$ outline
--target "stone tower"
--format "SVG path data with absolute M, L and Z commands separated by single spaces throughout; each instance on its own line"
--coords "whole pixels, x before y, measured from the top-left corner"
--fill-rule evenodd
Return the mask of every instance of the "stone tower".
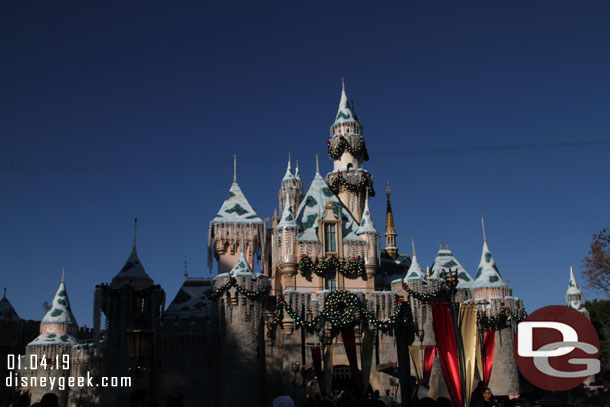
M 355 113 L 353 103 L 349 104 L 344 85 L 343 85 L 339 107 L 335 120 L 330 129 L 330 139 L 327 143 L 329 156 L 334 161 L 333 170 L 326 176 L 325 180 L 331 190 L 335 193 L 357 222 L 359 223 L 364 209 L 366 192 L 368 189 L 370 197 L 374 195 L 372 175 L 362 167 L 363 161 L 369 160 L 363 135 L 363 128 Z
M 390 190 L 391 192 L 389 181 L 386 190 L 387 205 L 386 212 L 386 218 L 385 241 L 386 241 L 385 248 L 385 252 L 394 260 L 398 260 L 398 251 L 396 241 L 397 235 L 393 215 L 391 204 L 390 195 Z
M 367 245 L 365 259 L 365 265 L 367 280 L 367 292 L 371 292 L 375 290 L 374 283 L 374 279 L 379 262 L 379 234 L 375 228 L 370 212 L 369 205 L 368 192 L 365 201 L 365 206 L 360 225 L 356 232 L 357 235 L 365 240 Z
M 521 313 L 523 306 L 521 300 L 512 296 L 512 289 L 508 283 L 503 280 L 489 248 L 487 242 L 483 217 L 481 216 L 483 232 L 483 249 L 475 280 L 472 285 L 473 291 L 473 298 L 480 314 L 489 317 L 497 316 L 504 310 L 509 310 L 515 314 Z M 501 394 L 510 395 L 519 393 L 519 380 L 512 346 L 505 344 L 513 344 L 514 332 L 512 327 L 505 327 L 496 331 L 495 338 L 494 362 L 489 383 L 490 388 L 494 394 Z
M 303 183 L 300 176 L 298 166 L 298 161 L 297 161 L 294 173 L 292 171 L 290 153 L 289 155 L 288 163 L 285 175 L 282 179 L 280 190 L 278 194 L 279 202 L 279 213 L 283 213 L 285 204 L 285 202 L 289 202 L 291 212 L 294 214 L 302 199 L 303 195 Z

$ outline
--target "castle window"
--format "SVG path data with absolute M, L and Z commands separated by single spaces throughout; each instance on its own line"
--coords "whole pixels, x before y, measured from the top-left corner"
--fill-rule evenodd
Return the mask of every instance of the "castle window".
M 336 272 L 332 272 L 334 273 L 328 275 L 325 279 L 325 290 L 331 291 L 335 291 L 336 289 Z
M 326 252 L 335 252 L 336 250 L 336 225 L 334 224 L 326 224 L 325 227 L 325 234 Z

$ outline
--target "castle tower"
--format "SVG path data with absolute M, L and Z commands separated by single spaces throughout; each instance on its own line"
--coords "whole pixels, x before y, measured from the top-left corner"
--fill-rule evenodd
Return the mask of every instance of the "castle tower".
M 386 214 L 386 227 L 385 234 L 386 244 L 385 251 L 393 260 L 397 260 L 398 256 L 398 251 L 396 243 L 397 234 L 394 222 L 391 204 L 390 195 L 390 190 L 391 192 L 389 181 L 388 182 L 386 192 L 387 201 Z
M 18 321 L 21 319 L 18 315 L 14 309 L 12 305 L 6 296 L 6 288 L 5 286 L 3 297 L 0 301 L 0 321 Z
M 294 215 L 302 199 L 303 195 L 303 184 L 298 171 L 298 162 L 297 162 L 294 175 L 291 168 L 291 159 L 289 154 L 288 164 L 285 175 L 282 179 L 280 190 L 278 194 L 279 198 L 279 212 L 283 214 L 285 202 L 289 202 L 291 211 Z
M 286 204 L 283 208 L 281 218 L 275 229 L 278 235 L 279 257 L 279 263 L 280 273 L 282 277 L 281 285 L 286 289 L 296 289 L 296 275 L 297 271 L 296 248 L 296 234 L 298 228 L 295 217 L 290 204 Z M 289 192 L 286 190 L 285 202 L 290 202 Z
M 213 256 L 218 261 L 218 274 L 228 273 L 237 262 L 241 249 L 240 244 L 246 245 L 243 249 L 250 267 L 254 267 L 254 259 L 257 251 L 265 247 L 266 241 L 266 228 L 264 222 L 256 213 L 246 198 L 237 182 L 236 161 L 236 156 L 234 156 L 234 174 L 233 181 L 226 198 L 217 214 L 210 223 L 208 233 L 208 264 L 211 270 Z M 263 268 L 267 262 L 265 257 L 261 263 Z
M 379 234 L 375 228 L 369 209 L 368 193 L 365 200 L 365 205 L 363 215 L 359 227 L 356 232 L 357 235 L 364 239 L 367 243 L 365 262 L 367 281 L 367 291 L 370 292 L 374 291 L 374 279 L 379 261 Z
M 99 347 L 103 348 L 106 376 L 128 376 L 131 363 L 128 351 L 127 330 L 132 329 L 140 319 L 144 320 L 147 326 L 156 332 L 162 309 L 165 308 L 165 293 L 160 285 L 155 285 L 153 280 L 146 272 L 138 256 L 136 244 L 136 230 L 134 225 L 134 238 L 132 249 L 126 263 L 114 277 L 109 284 L 100 284 L 96 286 L 94 296 L 94 337 Z M 101 394 L 105 405 L 115 405 L 128 396 L 129 389 L 111 388 Z M 102 312 L 106 319 L 106 341 L 99 342 L 101 328 Z M 137 226 L 137 218 L 133 223 Z
M 584 306 L 585 299 L 582 290 L 578 286 L 574 275 L 572 265 L 570 268 L 570 277 L 568 287 L 565 296 L 566 305 L 581 312 L 589 318 L 589 314 L 587 310 Z
M 40 335 L 27 345 L 25 361 L 26 365 L 21 367 L 26 369 L 21 374 L 33 377 L 51 376 L 55 378 L 70 376 L 70 370 L 63 368 L 64 354 L 72 360 L 72 349 L 77 343 L 78 326 L 71 309 L 64 278 L 64 273 L 62 269 L 62 279 L 53 300 L 52 305 L 43 318 L 40 325 Z M 37 385 L 23 390 L 30 392 L 32 402 L 39 401 L 44 394 L 51 392 L 58 396 L 61 406 L 67 406 L 68 391 L 62 391 L 45 386 Z M 43 369 L 42 365 L 36 367 L 28 365 L 35 354 L 39 362 L 45 360 L 48 364 Z M 62 362 L 62 368 L 54 366 L 56 358 Z
M 362 167 L 363 161 L 368 161 L 368 154 L 362 132 L 363 128 L 354 111 L 353 102 L 350 106 L 343 84 L 339 106 L 335 121 L 330 129 L 330 139 L 327 143 L 329 156 L 334 162 L 333 171 L 328 174 L 325 179 L 331 190 L 335 193 L 357 222 L 360 222 L 364 209 L 366 189 L 371 197 L 375 195 L 372 185 L 372 175 Z
M 443 280 L 446 272 L 453 271 L 457 271 L 458 277 L 458 289 L 470 289 L 474 283 L 474 281 L 470 275 L 455 256 L 446 243 L 446 248 L 440 247 L 430 271 L 431 273 L 429 279 L 434 280 L 434 279 Z
M 497 316 L 507 308 L 516 314 L 522 311 L 522 301 L 512 296 L 512 290 L 509 284 L 503 280 L 487 243 L 484 220 L 481 215 L 483 234 L 483 246 L 481 258 L 474 283 L 472 284 L 474 301 L 477 305 L 479 314 L 489 317 Z M 512 345 L 515 333 L 511 327 L 505 327 L 496 331 L 495 338 L 494 363 L 489 383 L 490 388 L 494 394 L 502 394 L 507 395 L 519 393 L 519 380 Z

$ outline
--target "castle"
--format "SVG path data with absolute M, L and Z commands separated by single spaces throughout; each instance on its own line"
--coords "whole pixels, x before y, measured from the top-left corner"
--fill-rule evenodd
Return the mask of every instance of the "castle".
M 211 280 L 185 275 L 184 283 L 167 308 L 165 292 L 146 272 L 138 256 L 135 242 L 126 263 L 110 282 L 95 286 L 92 330 L 79 329 L 71 310 L 63 275 L 53 303 L 40 325 L 20 320 L 5 296 L 0 303 L 3 353 L 24 353 L 21 349 L 26 343 L 25 360 L 34 354 L 52 361 L 70 355 L 70 369 L 19 371 L 24 376 L 78 376 L 87 374 L 134 378 L 131 387 L 55 389 L 62 406 L 124 404 L 135 388 L 147 389 L 155 399 L 163 402 L 168 396 L 182 395 L 189 405 L 270 405 L 271 398 L 286 393 L 302 401 L 305 396 L 340 389 L 389 391 L 398 398 L 404 397 L 406 378 L 411 375 L 428 383 L 430 397 L 450 397 L 438 357 L 434 354 L 435 338 L 430 300 L 444 291 L 447 273 L 456 274 L 455 301 L 476 307 L 482 336 L 484 327 L 495 329 L 492 366 L 488 383 L 495 395 L 519 394 L 519 378 L 512 351 L 516 318 L 524 314 L 523 302 L 513 295 L 511 287 L 500 275 L 483 230 L 483 248 L 479 267 L 473 279 L 447 246 L 440 248 L 432 266 L 425 271 L 419 263 L 412 240 L 412 256 L 399 253 L 388 184 L 384 248 L 370 212 L 369 198 L 375 195 L 372 175 L 362 165 L 369 159 L 362 126 L 343 87 L 337 113 L 326 145 L 334 167 L 323 179 L 318 167 L 309 188 L 305 189 L 297 163 L 293 171 L 290 158 L 278 192 L 278 210 L 269 222 L 263 220 L 249 203 L 237 182 L 236 170 L 226 198 L 208 226 L 208 248 L 211 269 L 215 261 L 219 273 Z M 572 306 L 581 310 L 583 299 L 572 274 L 566 300 Z M 36 401 L 50 388 L 22 386 L 18 390 Z M 426 373 L 426 355 L 433 355 Z

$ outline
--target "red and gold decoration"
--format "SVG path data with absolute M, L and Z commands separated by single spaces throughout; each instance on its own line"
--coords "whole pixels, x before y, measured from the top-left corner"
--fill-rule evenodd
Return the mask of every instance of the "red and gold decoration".
M 331 272 L 338 272 L 345 276 L 352 276 L 365 277 L 365 264 L 363 259 L 359 255 L 354 259 L 346 261 L 341 261 L 334 256 L 320 262 L 314 263 L 307 255 L 302 255 L 298 265 L 298 269 L 303 276 L 309 275 L 313 273 L 319 276 L 325 275 Z

